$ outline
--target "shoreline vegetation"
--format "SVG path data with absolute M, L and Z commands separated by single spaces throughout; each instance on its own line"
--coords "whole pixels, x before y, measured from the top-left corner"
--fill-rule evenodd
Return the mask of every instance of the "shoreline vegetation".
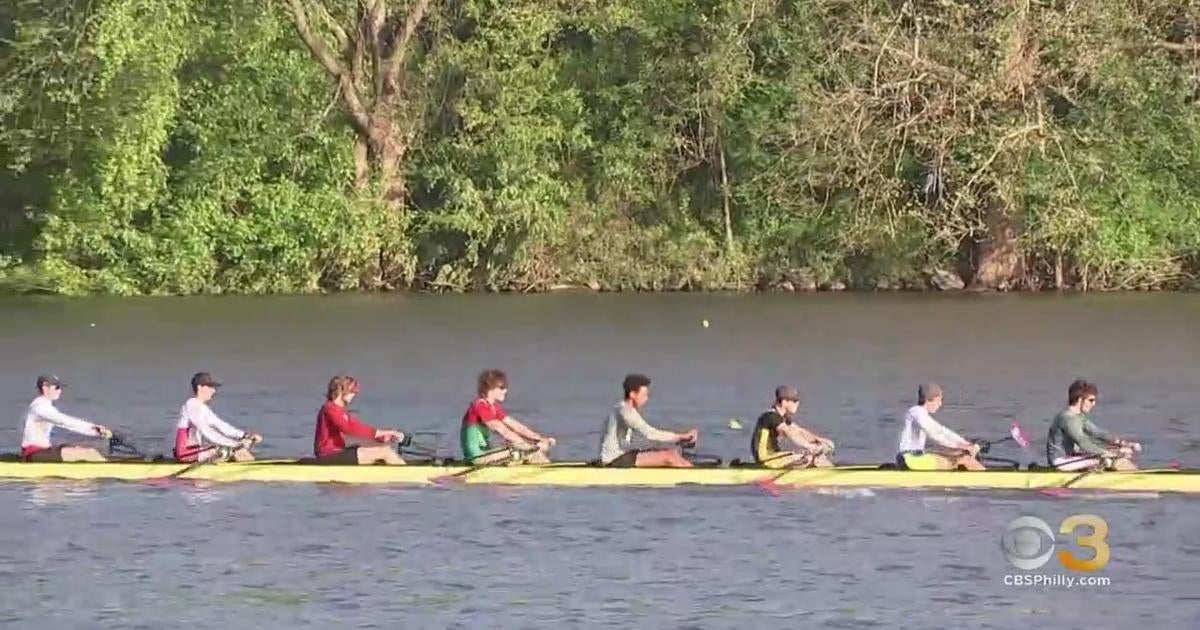
M 413 291 L 417 292 L 943 290 L 1023 291 L 1194 290 L 1200 287 L 1200 5 L 1169 0 L 662 0 L 584 0 L 560 4 L 534 0 L 282 0 L 266 4 L 244 0 L 51 0 L 0 5 L 0 293 L 159 295 Z

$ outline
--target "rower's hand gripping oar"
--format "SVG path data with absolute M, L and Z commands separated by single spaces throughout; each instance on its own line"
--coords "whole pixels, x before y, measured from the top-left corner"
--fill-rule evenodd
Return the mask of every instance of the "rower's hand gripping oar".
M 248 433 L 240 440 L 238 445 L 233 447 L 212 445 L 201 450 L 197 455 L 197 461 L 190 464 L 182 469 L 168 475 L 146 481 L 153 483 L 180 478 L 197 469 L 208 464 L 222 463 L 230 460 L 235 451 L 242 449 L 252 452 L 254 446 L 262 440 L 261 434 Z M 204 458 L 201 454 L 216 450 L 216 456 Z
M 108 440 L 109 455 L 126 456 L 148 461 L 152 459 L 139 449 L 129 437 L 121 433 L 115 431 L 111 431 Z
M 1059 465 L 1067 465 L 1074 463 L 1091 460 L 1096 460 L 1097 464 L 1075 476 L 1059 486 L 1055 486 L 1039 489 L 1039 492 L 1048 496 L 1059 497 L 1066 497 L 1071 496 L 1071 487 L 1093 474 L 1111 470 L 1114 462 L 1119 458 L 1132 456 L 1132 454 L 1141 450 L 1140 444 L 1121 442 L 1129 446 L 1121 446 L 1116 456 L 1109 455 L 1080 457 L 1064 462 Z
M 710 466 L 722 466 L 723 460 L 720 456 L 696 452 L 697 441 L 689 439 L 677 442 L 683 457 L 691 462 L 695 465 Z
M 511 451 L 511 458 L 506 461 L 494 461 L 473 465 L 461 471 L 435 477 L 429 480 L 435 485 L 443 486 L 450 485 L 460 485 L 466 482 L 466 477 L 485 468 L 520 463 L 522 455 L 527 455 L 539 451 L 539 444 L 526 444 L 521 446 L 510 444 L 481 454 L 477 459 L 482 459 L 494 454 L 507 450 Z

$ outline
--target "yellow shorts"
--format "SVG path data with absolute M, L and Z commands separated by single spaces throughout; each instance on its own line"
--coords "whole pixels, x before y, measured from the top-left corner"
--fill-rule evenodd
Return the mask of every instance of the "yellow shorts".
M 943 459 L 931 453 L 920 451 L 907 451 L 898 454 L 896 459 L 898 467 L 902 469 L 915 471 L 930 470 L 941 470 Z

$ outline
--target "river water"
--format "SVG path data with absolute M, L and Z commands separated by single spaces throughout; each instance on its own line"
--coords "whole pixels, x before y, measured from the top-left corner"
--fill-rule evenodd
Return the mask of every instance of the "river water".
M 251 484 L 215 485 L 0 483 L 0 626 L 148 628 L 198 623 L 235 627 L 637 627 L 660 628 L 807 627 L 1117 627 L 1156 621 L 1200 628 L 1200 543 L 1194 542 L 1200 502 L 1182 497 L 1045 497 L 1016 493 L 788 492 L 774 498 L 755 489 L 361 488 Z M 654 380 L 647 418 L 666 427 L 699 427 L 704 452 L 747 458 L 749 431 L 728 428 L 731 417 L 750 427 L 777 384 L 795 384 L 804 396 L 802 419 L 837 442 L 840 461 L 872 462 L 890 459 L 903 413 L 921 380 L 937 380 L 948 393 L 941 419 L 967 436 L 1001 437 L 1014 418 L 1040 441 L 1072 378 L 1083 376 L 1100 384 L 1099 424 L 1144 442 L 1143 465 L 1200 465 L 1200 432 L 1194 412 L 1200 389 L 1200 296 L 1157 294 L 1076 296 L 918 295 L 571 295 L 523 296 L 0 300 L 0 405 L 11 410 L 0 439 L 13 451 L 37 373 L 55 371 L 70 384 L 59 408 L 139 435 L 142 444 L 163 451 L 192 372 L 208 369 L 226 384 L 212 407 L 232 423 L 266 434 L 263 456 L 305 455 L 327 378 L 347 370 L 364 382 L 356 407 L 369 423 L 442 433 L 448 449 L 480 368 L 499 367 L 509 372 L 509 411 L 559 439 L 559 459 L 594 458 L 600 426 L 626 372 L 643 371 Z M 1008 586 L 1000 539 L 1008 520 L 1028 513 L 1057 526 L 1075 512 L 1105 518 L 1112 554 L 1098 587 Z M 1080 578 L 1053 560 L 1038 573 Z

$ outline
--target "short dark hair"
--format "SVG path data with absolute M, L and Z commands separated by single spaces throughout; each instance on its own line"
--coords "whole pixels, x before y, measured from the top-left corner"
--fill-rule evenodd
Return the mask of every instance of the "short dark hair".
M 485 396 L 492 389 L 498 387 L 507 387 L 507 378 L 504 372 L 498 369 L 487 369 L 480 373 L 477 384 L 477 392 L 480 397 Z
M 633 393 L 638 391 L 644 387 L 648 387 L 651 383 L 650 377 L 640 374 L 629 374 L 624 378 L 623 387 L 624 397 L 627 398 Z
M 1083 398 L 1089 395 L 1094 396 L 1098 396 L 1098 389 L 1096 385 L 1085 380 L 1081 379 L 1077 379 L 1071 383 L 1068 389 L 1068 405 L 1074 405 Z

